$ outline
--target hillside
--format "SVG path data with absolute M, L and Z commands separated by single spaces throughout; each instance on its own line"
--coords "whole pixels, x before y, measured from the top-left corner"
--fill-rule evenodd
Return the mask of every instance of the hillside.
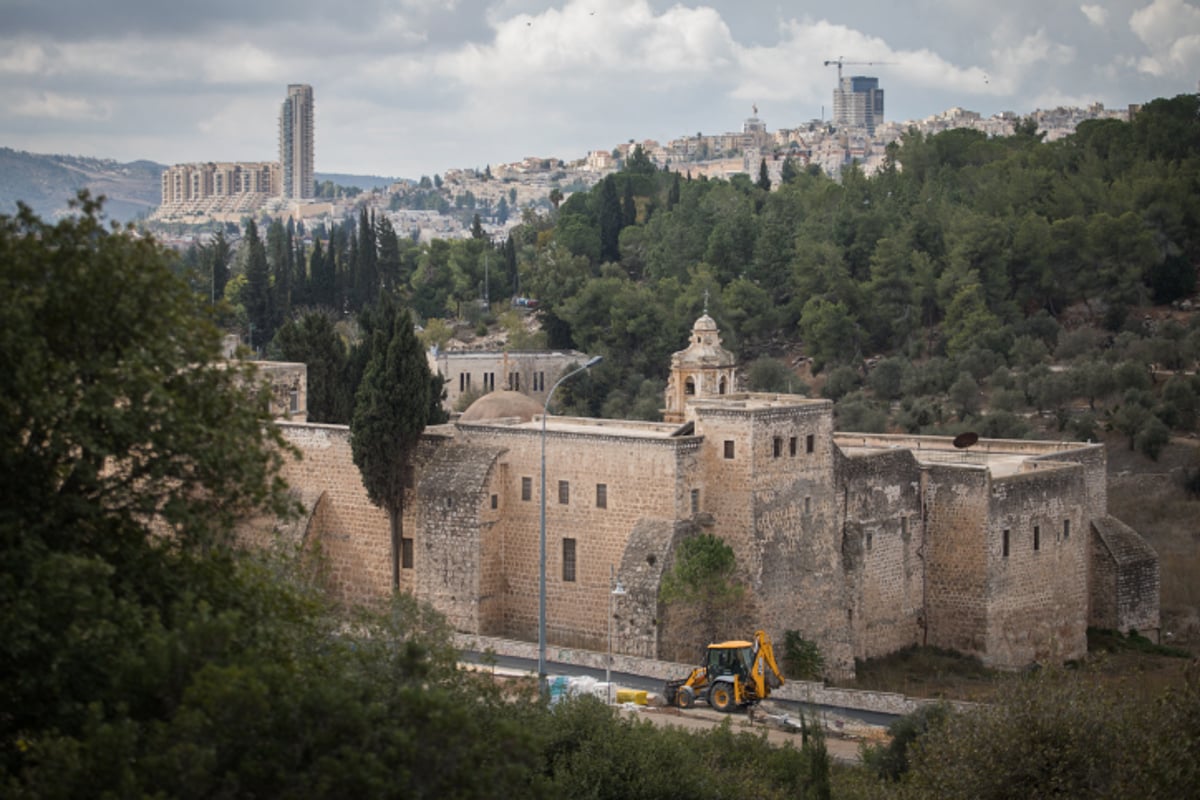
M 61 216 L 67 209 L 67 201 L 81 189 L 87 188 L 93 195 L 104 195 L 109 199 L 104 208 L 108 216 L 118 220 L 132 220 L 149 212 L 157 206 L 161 195 L 160 180 L 164 165 L 144 160 L 122 163 L 113 160 L 64 155 L 45 155 L 0 148 L 0 212 L 11 213 L 15 211 L 17 201 L 24 202 L 40 215 L 49 218 Z
M 121 221 L 131 221 L 146 215 L 158 207 L 161 197 L 161 176 L 167 165 L 145 160 L 123 163 L 113 160 L 67 155 L 36 154 L 0 146 L 0 213 L 14 213 L 18 201 L 23 202 L 44 218 L 57 218 L 66 212 L 68 200 L 84 187 L 94 195 L 105 195 L 108 199 L 104 207 L 107 217 Z M 336 185 L 357 187 L 366 191 L 390 185 L 395 179 L 385 177 L 334 173 L 315 173 L 318 181 L 330 180 Z

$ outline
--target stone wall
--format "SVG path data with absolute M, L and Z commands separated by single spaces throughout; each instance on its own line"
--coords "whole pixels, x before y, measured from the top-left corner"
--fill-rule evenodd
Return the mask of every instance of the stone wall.
M 1093 521 L 1090 539 L 1090 566 L 1091 572 L 1089 625 L 1128 632 L 1133 629 L 1157 642 L 1161 623 L 1159 614 L 1160 576 L 1157 554 L 1133 529 L 1110 515 Z
M 1057 663 L 1086 655 L 1088 541 L 1085 511 L 1088 501 L 1084 469 L 1078 465 L 1046 465 L 1042 468 L 991 480 L 987 543 L 987 639 L 980 659 L 989 666 L 1011 669 L 1020 668 L 1034 662 Z
M 926 546 L 926 638 L 922 643 L 955 650 L 966 654 L 983 655 L 986 650 L 988 558 L 987 554 L 989 475 L 986 469 L 932 466 L 925 469 L 923 487 Z
M 925 533 L 921 510 L 921 470 L 909 451 L 903 450 L 839 460 L 838 481 L 845 502 L 842 565 L 852 613 L 848 622 L 853 638 L 855 658 L 866 659 L 886 654 L 923 641 L 925 566 L 922 559 Z

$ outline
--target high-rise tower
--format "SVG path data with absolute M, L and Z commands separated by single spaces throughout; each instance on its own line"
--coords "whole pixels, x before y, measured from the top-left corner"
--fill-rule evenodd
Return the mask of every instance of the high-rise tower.
M 315 195 L 313 104 L 313 91 L 311 86 L 306 84 L 290 84 L 288 88 L 288 94 L 281 107 L 279 133 L 280 160 L 283 180 L 283 197 L 297 199 L 311 198 Z
M 861 76 L 842 77 L 833 95 L 833 122 L 835 126 L 865 128 L 870 134 L 874 133 L 876 125 L 883 122 L 884 112 L 884 92 L 879 87 L 877 78 Z

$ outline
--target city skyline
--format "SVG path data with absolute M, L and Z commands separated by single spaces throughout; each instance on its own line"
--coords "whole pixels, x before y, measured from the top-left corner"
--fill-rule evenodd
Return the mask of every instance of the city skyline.
M 444 0 L 395 0 L 344 13 L 315 0 L 247 5 L 219 0 L 200 9 L 125 0 L 100 7 L 77 0 L 17 5 L 1 0 L 6 25 L 0 35 L 0 144 L 18 149 L 166 163 L 271 160 L 279 155 L 280 88 L 308 83 L 323 97 L 313 125 L 320 128 L 318 163 L 322 172 L 370 173 L 414 178 L 455 168 L 516 161 L 526 156 L 573 158 L 626 141 L 737 131 L 755 104 L 770 130 L 832 117 L 837 73 L 823 62 L 844 58 L 847 76 L 874 76 L 887 94 L 886 120 L 917 120 L 959 105 L 986 115 L 1101 102 L 1112 109 L 1195 90 L 1200 70 L 1200 8 L 1182 0 L 1118 0 L 1047 7 L 1029 0 L 985 7 L 965 0 L 923 0 L 910 9 L 869 0 L 849 0 L 841 5 L 715 0 L 703 5 L 653 0 Z

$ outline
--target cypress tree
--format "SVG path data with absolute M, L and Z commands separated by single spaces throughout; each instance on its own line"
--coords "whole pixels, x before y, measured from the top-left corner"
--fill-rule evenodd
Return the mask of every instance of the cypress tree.
M 619 262 L 619 237 L 624 218 L 613 175 L 609 174 L 601 184 L 599 216 L 600 240 L 600 261 L 605 262 Z

